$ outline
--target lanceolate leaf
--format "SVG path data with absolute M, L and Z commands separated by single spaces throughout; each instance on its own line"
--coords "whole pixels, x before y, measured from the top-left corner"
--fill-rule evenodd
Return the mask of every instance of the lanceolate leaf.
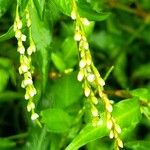
M 115 105 L 113 114 L 116 119 L 117 123 L 121 126 L 122 129 L 127 128 L 134 125 L 134 126 L 139 122 L 141 117 L 139 101 L 138 100 L 134 98 L 135 99 L 130 99 L 122 101 Z M 94 127 L 90 124 L 89 124 L 83 128 L 79 134 L 80 135 L 77 135 L 71 143 L 66 149 L 67 150 L 77 150 L 77 149 L 91 141 L 95 140 L 99 138 L 101 138 L 108 135 L 108 131 L 106 127 L 105 122 L 103 124 L 98 127 Z
M 37 47 L 37 54 L 36 63 L 40 66 L 40 70 L 42 75 L 42 80 L 43 90 L 44 92 L 47 80 L 48 72 L 48 68 L 49 60 L 50 50 L 51 36 L 50 27 L 49 27 L 47 22 L 44 20 L 41 21 L 39 17 L 35 8 L 36 7 L 33 7 L 29 10 L 31 10 L 32 26 L 32 35 L 34 40 Z
M 14 35 L 13 26 L 11 26 L 7 32 L 0 36 L 0 42 L 7 40 L 13 37 L 14 37 Z
M 45 4 L 45 0 L 32 0 L 34 1 L 34 5 L 35 5 L 37 11 L 40 18 L 41 20 L 43 18 L 44 8 Z
M 148 150 L 150 147 L 150 141 L 146 140 L 148 141 L 135 141 L 129 142 L 125 144 L 126 147 L 131 149 L 134 150 Z
M 108 17 L 110 13 L 97 12 L 91 8 L 90 4 L 82 0 L 79 0 L 78 2 L 78 6 L 79 12 L 81 16 L 86 18 L 92 21 L 102 21 L 108 18 Z
M 42 117 L 42 121 L 50 132 L 56 132 L 54 133 L 64 132 L 68 131 L 71 126 L 72 122 L 72 118 L 64 111 L 61 109 L 48 109 L 41 112 Z
M 72 0 L 54 0 L 54 2 L 57 6 L 60 11 L 65 14 L 70 16 L 72 8 Z
M 0 19 L 2 17 L 9 7 L 11 5 L 12 1 L 8 0 L 0 0 Z
M 54 101 L 53 107 L 64 108 L 65 108 L 73 104 L 74 103 L 75 103 L 81 98 L 82 94 L 81 84 L 77 81 L 76 77 L 77 75 L 76 73 L 72 73 L 72 74 L 65 75 L 57 80 L 57 81 L 50 85 L 50 87 L 48 89 L 48 93 L 47 97 L 51 97 L 50 101 Z

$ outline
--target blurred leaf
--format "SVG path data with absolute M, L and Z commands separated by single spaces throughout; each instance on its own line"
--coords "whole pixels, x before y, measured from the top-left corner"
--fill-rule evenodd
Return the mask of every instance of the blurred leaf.
M 121 87 L 126 88 L 128 83 L 127 78 L 126 72 L 127 62 L 126 53 L 121 51 L 121 53 L 116 60 L 114 69 L 113 73 L 114 73 L 116 79 L 121 86 Z
M 108 18 L 109 17 L 109 13 L 97 12 L 96 11 L 92 9 L 90 4 L 82 0 L 79 0 L 78 3 L 78 9 L 81 16 L 86 18 L 92 21 L 102 21 Z
M 63 76 L 57 80 L 52 84 L 51 84 L 49 88 L 50 88 L 50 92 L 46 92 L 49 94 L 46 96 L 51 98 L 50 100 L 54 102 L 53 105 L 55 107 L 63 108 L 67 107 L 71 105 L 79 100 L 82 94 L 81 84 L 77 81 L 76 76 L 78 75 L 75 73 L 71 73 L 73 74 L 70 74 Z
M 34 40 L 37 47 L 37 54 L 36 63 L 39 65 L 42 76 L 42 83 L 43 91 L 45 91 L 46 83 L 47 83 L 48 73 L 49 62 L 50 50 L 49 45 L 50 47 L 51 39 L 51 33 L 50 28 L 47 22 L 44 20 L 41 21 L 36 11 L 35 7 L 32 7 L 32 9 L 30 9 L 32 22 L 32 35 Z
M 7 40 L 13 37 L 14 37 L 14 35 L 13 26 L 11 26 L 7 32 L 0 36 L 0 42 Z
M 66 38 L 62 45 L 62 49 L 63 57 L 62 57 L 65 63 L 66 63 L 66 67 L 68 67 L 65 69 L 69 68 L 74 67 L 75 64 L 77 64 L 78 58 L 78 52 L 77 45 L 73 38 L 71 37 L 67 37 L 69 38 Z
M 126 128 L 126 129 L 130 127 L 130 126 L 134 126 L 140 121 L 141 117 L 139 101 L 135 98 L 131 99 L 129 99 L 122 101 L 118 103 L 114 106 L 113 116 L 115 117 L 117 122 L 121 127 L 122 129 Z M 76 150 L 80 148 L 82 146 L 88 143 L 89 142 L 105 136 L 108 135 L 108 129 L 107 129 L 105 121 L 103 120 L 103 124 L 97 127 L 93 127 L 92 124 L 90 124 L 86 125 L 74 139 L 69 145 L 66 149 L 67 150 Z
M 61 72 L 63 72 L 66 68 L 65 62 L 63 60 L 63 58 L 62 58 L 60 53 L 52 53 L 51 56 L 51 58 L 56 68 Z
M 0 148 L 1 150 L 8 149 L 9 147 L 9 149 L 13 148 L 16 144 L 15 142 L 7 139 L 4 139 L 0 138 Z
M 146 78 L 150 78 L 150 68 L 149 70 L 150 66 L 150 63 L 146 64 L 143 64 L 139 66 L 139 67 L 134 70 L 136 71 L 134 71 L 132 76 L 134 77 L 132 78 L 141 78 L 145 79 Z
M 129 148 L 133 150 L 148 150 L 150 147 L 150 142 L 148 141 L 133 141 L 125 143 L 125 147 Z
M 42 121 L 45 125 L 48 130 L 48 131 L 56 133 L 59 133 L 68 131 L 70 128 L 72 123 L 72 119 L 64 110 L 60 109 L 46 109 L 48 110 L 44 110 L 41 112 L 42 120 Z
M 131 96 L 135 96 L 139 98 L 139 99 L 150 100 L 150 89 L 146 88 L 140 88 L 136 89 L 129 92 L 133 95 Z
M 7 10 L 12 3 L 12 1 L 8 0 L 0 0 L 0 18 L 4 15 Z
M 66 15 L 70 16 L 71 15 L 72 5 L 72 0 L 54 0 L 54 2 L 60 11 Z
M 9 76 L 8 72 L 6 70 L 2 69 L 0 69 L 0 92 L 2 92 L 6 87 L 8 82 Z
M 40 19 L 43 19 L 44 9 L 45 4 L 45 0 L 33 0 L 34 2 L 34 4 L 38 13 Z
M 139 99 L 135 98 L 130 98 L 132 99 L 127 99 L 120 102 L 115 105 L 114 108 L 113 114 L 116 119 L 116 120 L 119 124 L 122 129 L 125 128 L 130 128 L 128 127 L 133 126 L 135 127 L 137 123 L 141 120 L 141 116 L 140 105 Z
M 0 68 L 4 69 L 8 75 L 11 79 L 12 82 L 15 86 L 16 82 L 16 78 L 14 66 L 12 64 L 11 60 L 6 58 L 1 57 L 0 60 Z
M 18 99 L 22 99 L 23 98 L 23 94 L 22 94 L 18 92 L 9 91 L 5 91 L 1 93 L 0 94 L 0 102 L 5 102 L 3 101 L 7 102 L 5 101 L 10 101 Z

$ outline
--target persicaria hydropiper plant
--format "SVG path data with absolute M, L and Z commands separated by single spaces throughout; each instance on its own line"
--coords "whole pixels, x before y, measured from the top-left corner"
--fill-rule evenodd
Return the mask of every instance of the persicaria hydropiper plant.
M 21 19 L 21 17 L 19 13 L 19 6 L 20 2 L 21 1 L 17 0 L 16 15 L 14 23 L 14 28 L 15 36 L 18 42 L 18 46 L 17 51 L 19 52 L 20 56 L 20 61 L 19 74 L 22 75 L 23 75 L 23 80 L 21 84 L 21 87 L 25 89 L 26 93 L 25 94 L 25 98 L 28 102 L 27 107 L 28 112 L 31 112 L 31 118 L 34 122 L 35 119 L 36 121 L 39 116 L 36 112 L 35 114 L 35 105 L 33 99 L 37 91 L 36 90 L 34 86 L 32 77 L 33 71 L 33 67 L 31 62 L 32 60 L 31 55 L 36 51 L 36 47 L 32 38 L 31 28 L 32 24 L 31 22 L 29 10 L 27 5 L 23 16 Z M 22 29 L 23 31 L 23 26 L 26 26 L 28 29 L 28 35 L 24 35 Z M 29 45 L 27 49 L 24 45 L 24 44 L 26 41 L 27 40 L 29 40 Z M 22 19 L 24 19 L 24 18 L 26 19 L 24 25 Z M 39 121 L 38 123 L 40 124 Z M 32 3 L 32 0 L 31 1 Z M 27 38 L 28 36 L 28 39 Z
M 149 131 L 150 109 L 150 84 L 149 80 L 150 74 L 149 70 L 150 66 L 149 59 L 150 40 L 148 34 L 150 34 L 150 6 L 146 0 L 137 1 L 125 0 L 127 1 L 105 0 L 5 0 L 0 0 L 0 40 L 1 44 L 0 55 L 0 106 L 1 110 L 0 119 L 1 123 L 0 134 L 0 149 L 39 150 L 76 150 L 80 149 L 89 150 L 113 150 L 129 149 L 136 150 L 141 149 L 145 150 L 149 149 L 149 145 L 150 135 Z
M 96 126 L 101 125 L 101 120 L 99 112 L 97 108 L 99 101 L 102 101 L 104 105 L 105 109 L 105 115 L 106 119 L 107 127 L 110 131 L 109 137 L 112 139 L 113 137 L 115 140 L 115 149 L 123 148 L 123 143 L 119 136 L 121 132 L 121 128 L 120 127 L 116 122 L 113 116 L 112 115 L 113 108 L 112 103 L 108 98 L 108 97 L 104 92 L 104 88 L 105 82 L 101 76 L 97 69 L 94 65 L 90 52 L 89 45 L 86 36 L 85 32 L 84 27 L 85 26 L 89 25 L 91 23 L 86 19 L 88 18 L 82 18 L 78 12 L 78 9 L 75 0 L 73 0 L 72 4 L 73 8 L 71 14 L 72 19 L 75 20 L 75 31 L 74 40 L 78 42 L 79 44 L 79 52 L 80 58 L 79 67 L 78 80 L 83 83 L 82 84 L 85 96 L 90 104 L 91 106 L 91 112 L 93 120 L 92 121 L 93 126 Z M 97 95 L 98 92 L 98 97 Z

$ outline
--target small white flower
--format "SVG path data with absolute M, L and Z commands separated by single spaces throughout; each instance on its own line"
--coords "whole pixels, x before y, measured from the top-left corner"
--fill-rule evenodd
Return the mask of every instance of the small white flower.
M 19 72 L 20 74 L 24 73 L 28 71 L 28 69 L 27 65 L 23 64 L 19 67 Z
M 25 88 L 27 85 L 32 85 L 33 83 L 32 79 L 28 78 L 29 79 L 24 79 L 22 82 Z
M 27 27 L 30 27 L 31 25 L 31 20 L 29 18 L 27 21 Z
M 29 102 L 27 106 L 27 111 L 29 112 L 34 109 L 35 109 L 35 104 L 33 102 Z
M 97 98 L 93 96 L 91 99 L 93 104 L 97 105 L 98 103 L 98 99 Z
M 112 129 L 113 124 L 112 121 L 113 120 L 108 120 L 107 123 L 107 127 L 108 129 Z
M 23 34 L 22 33 L 21 39 L 22 41 L 26 41 L 26 36 Z
M 84 68 L 86 65 L 86 60 L 85 59 L 81 59 L 79 63 L 79 67 L 82 68 Z
M 33 113 L 31 116 L 31 120 L 33 120 L 33 121 L 37 119 L 39 116 L 37 113 Z
M 80 35 L 82 34 L 78 31 L 77 31 L 74 36 L 74 40 L 76 41 L 80 41 L 82 36 Z
M 18 39 L 21 38 L 22 34 L 20 30 L 17 29 L 15 33 L 15 37 Z
M 117 143 L 119 147 L 123 148 L 123 143 L 121 139 L 117 138 Z
M 17 23 L 17 27 L 19 30 L 22 29 L 22 21 L 20 19 Z
M 84 90 L 84 93 L 87 98 L 89 96 L 91 92 L 89 87 L 86 86 Z
M 113 110 L 113 108 L 111 104 L 109 103 L 105 105 L 107 106 L 106 107 L 107 111 L 111 113 Z
M 84 41 L 83 46 L 85 50 L 88 50 L 89 49 L 89 45 L 87 41 Z
M 90 21 L 86 18 L 83 18 L 81 19 L 83 24 L 86 26 L 90 25 Z
M 92 107 L 91 112 L 94 117 L 100 116 L 99 115 L 98 111 L 96 107 Z
M 30 98 L 28 92 L 26 92 L 25 97 L 26 101 L 27 100 Z
M 112 131 L 111 129 L 109 136 L 110 139 L 113 139 L 114 135 L 113 129 Z
M 105 81 L 101 78 L 99 78 L 98 83 L 102 86 L 106 85 L 105 84 Z
M 116 131 L 120 134 L 121 133 L 121 129 L 119 125 L 117 123 L 115 126 Z
M 20 54 L 24 54 L 25 53 L 25 49 L 23 45 L 21 47 L 20 45 L 17 49 L 17 50 Z
M 73 10 L 71 13 L 71 17 L 74 21 L 76 18 L 76 12 Z
M 84 77 L 84 74 L 83 70 L 80 70 L 77 77 L 78 81 L 82 81 Z
M 93 82 L 95 79 L 95 75 L 93 74 L 88 74 L 87 79 L 89 82 Z

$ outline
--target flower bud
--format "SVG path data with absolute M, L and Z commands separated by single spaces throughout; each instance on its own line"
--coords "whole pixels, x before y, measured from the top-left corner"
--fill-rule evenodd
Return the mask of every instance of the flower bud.
M 82 81 L 84 77 L 84 71 L 82 70 L 80 70 L 77 77 L 78 81 Z
M 31 120 L 33 120 L 33 121 L 37 119 L 39 116 L 37 113 L 33 113 L 31 116 Z
M 113 123 L 111 119 L 107 121 L 107 127 L 108 129 L 112 129 Z
M 82 68 L 84 68 L 86 65 L 86 60 L 85 59 L 81 59 L 79 63 L 79 67 Z
M 94 117 L 100 116 L 99 115 L 97 108 L 94 106 L 93 107 L 92 105 L 91 112 L 93 116 Z
M 27 106 L 27 111 L 29 112 L 34 109 L 35 109 L 35 104 L 33 102 L 29 102 Z
M 20 45 L 17 49 L 17 50 L 20 54 L 24 54 L 25 53 L 25 49 L 23 45 L 21 47 Z
M 26 41 L 26 37 L 23 33 L 21 36 L 21 40 L 24 41 Z
M 80 35 L 82 34 L 78 31 L 77 31 L 74 36 L 74 40 L 76 41 L 80 41 L 82 36 Z
M 112 131 L 111 129 L 109 136 L 110 139 L 113 139 L 114 135 L 113 129 Z
M 71 13 L 71 17 L 74 21 L 76 18 L 76 13 L 74 9 Z
M 89 87 L 87 85 L 84 90 L 84 93 L 87 98 L 89 96 L 91 92 Z
M 90 21 L 86 18 L 82 18 L 81 20 L 84 25 L 86 26 L 90 25 Z
M 88 74 L 87 79 L 89 82 L 93 82 L 95 79 L 95 75 L 93 74 Z
M 18 39 L 21 38 L 22 34 L 20 30 L 17 29 L 15 33 L 15 37 Z
M 117 143 L 120 148 L 123 148 L 123 143 L 121 139 L 117 138 Z

